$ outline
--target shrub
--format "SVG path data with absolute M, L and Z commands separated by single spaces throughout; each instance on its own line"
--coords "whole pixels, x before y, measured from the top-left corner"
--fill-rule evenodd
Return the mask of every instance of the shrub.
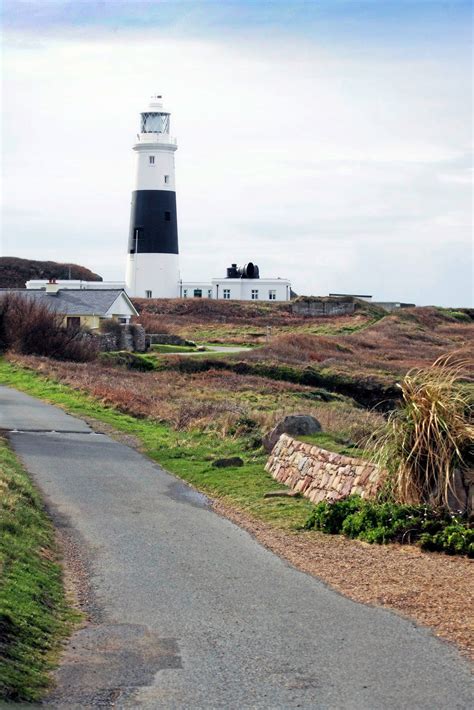
M 470 557 L 474 557 L 474 530 L 456 522 L 433 534 L 423 533 L 420 537 L 420 542 L 422 549 L 433 551 L 440 551 L 449 554 L 465 554 Z
M 470 557 L 474 556 L 474 531 L 463 518 L 450 515 L 444 511 L 422 506 L 401 505 L 390 502 L 383 503 L 364 500 L 357 496 L 353 496 L 333 503 L 323 502 L 317 504 L 304 525 L 305 530 L 313 529 L 330 534 L 341 534 L 354 539 L 360 539 L 370 543 L 384 544 L 389 542 L 410 543 L 419 541 L 422 549 L 439 551 L 451 554 L 466 554 Z
M 127 351 L 118 351 L 116 352 L 105 352 L 100 354 L 99 359 L 105 364 L 121 367 L 130 370 L 134 370 L 142 372 L 152 371 L 158 369 L 155 360 L 151 357 Z
M 452 359 L 446 357 L 436 360 L 430 368 L 410 370 L 399 386 L 402 393 L 402 402 L 389 416 L 387 423 L 378 434 L 374 446 L 376 462 L 389 471 L 393 498 L 400 503 L 423 504 L 448 507 L 456 469 L 465 467 L 472 453 L 472 442 L 474 438 L 474 427 L 472 423 L 472 406 L 470 393 L 461 380 L 461 373 L 465 363 L 456 363 Z
M 97 347 L 92 337 L 83 330 L 74 328 L 64 328 L 63 323 L 63 315 L 54 311 L 50 305 L 36 300 L 32 297 L 25 294 L 4 294 L 0 300 L 0 346 L 3 351 L 10 350 L 20 354 L 45 356 L 64 360 L 85 361 L 93 359 L 97 353 Z

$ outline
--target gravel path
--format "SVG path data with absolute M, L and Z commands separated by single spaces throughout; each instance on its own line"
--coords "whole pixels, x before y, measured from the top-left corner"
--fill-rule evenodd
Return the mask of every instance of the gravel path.
M 454 649 L 434 638 L 429 632 L 389 612 L 355 603 L 331 590 L 317 580 L 298 571 L 258 544 L 248 533 L 213 512 L 207 500 L 132 449 L 92 430 L 55 408 L 7 388 L 0 388 L 0 428 L 11 430 L 10 441 L 43 492 L 57 524 L 75 543 L 89 576 L 90 593 L 85 603 L 91 622 L 72 637 L 57 675 L 58 689 L 48 702 L 58 708 L 109 706 L 121 708 L 277 708 L 418 709 L 470 708 L 469 667 Z

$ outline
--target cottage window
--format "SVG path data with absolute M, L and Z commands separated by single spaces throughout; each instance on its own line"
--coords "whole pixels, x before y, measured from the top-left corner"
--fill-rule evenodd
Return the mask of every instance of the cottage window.
M 67 317 L 66 322 L 66 326 L 68 330 L 78 330 L 80 327 L 80 317 Z
M 269 300 L 276 300 L 276 290 L 269 290 Z
M 230 298 L 230 289 L 223 289 L 223 299 L 229 300 Z
M 257 289 L 252 289 L 251 294 L 251 299 L 254 300 L 258 300 L 258 295 L 259 293 Z
M 146 290 L 145 293 L 145 297 L 149 299 L 153 298 L 152 297 L 152 291 L 150 290 Z

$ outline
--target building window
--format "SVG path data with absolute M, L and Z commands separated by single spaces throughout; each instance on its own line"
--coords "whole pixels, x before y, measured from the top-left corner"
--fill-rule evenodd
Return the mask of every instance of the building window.
M 68 330 L 79 330 L 80 326 L 80 317 L 74 317 L 76 316 L 72 317 L 67 317 L 66 322 L 66 326 Z
M 276 290 L 269 290 L 269 300 L 276 300 Z
M 258 300 L 258 293 L 259 293 L 257 289 L 252 289 L 251 294 L 251 299 L 254 300 Z
M 155 156 L 151 155 L 149 157 L 149 163 L 150 165 L 154 165 L 155 161 Z
M 164 182 L 165 184 L 169 184 L 169 175 L 165 175 L 164 178 Z
M 145 297 L 149 299 L 152 298 L 152 291 L 150 290 L 146 290 L 145 293 Z
M 122 324 L 126 324 L 127 322 L 127 318 L 125 317 L 119 317 L 118 316 L 117 321 Z
M 201 298 L 202 296 L 202 290 L 200 289 L 194 289 L 194 298 Z
M 208 298 L 212 298 L 212 289 L 208 289 L 207 295 L 208 293 Z
M 223 289 L 223 299 L 229 300 L 230 298 L 230 289 Z
M 183 298 L 187 298 L 188 292 L 187 288 L 186 290 L 185 288 L 183 291 Z
M 171 221 L 171 212 L 169 211 L 165 211 L 164 215 L 165 221 Z

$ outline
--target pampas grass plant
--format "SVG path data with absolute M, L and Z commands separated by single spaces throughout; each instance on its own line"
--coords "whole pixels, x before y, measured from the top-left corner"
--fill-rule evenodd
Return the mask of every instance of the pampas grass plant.
M 388 486 L 391 496 L 397 503 L 414 504 L 425 504 L 436 507 L 449 508 L 449 497 L 454 488 L 455 470 L 468 466 L 472 458 L 474 435 L 472 397 L 468 386 L 461 379 L 468 363 L 451 356 L 437 359 L 429 368 L 418 368 L 410 370 L 399 385 L 402 393 L 402 402 L 390 415 L 387 422 L 375 438 L 374 450 L 376 463 L 388 471 Z

